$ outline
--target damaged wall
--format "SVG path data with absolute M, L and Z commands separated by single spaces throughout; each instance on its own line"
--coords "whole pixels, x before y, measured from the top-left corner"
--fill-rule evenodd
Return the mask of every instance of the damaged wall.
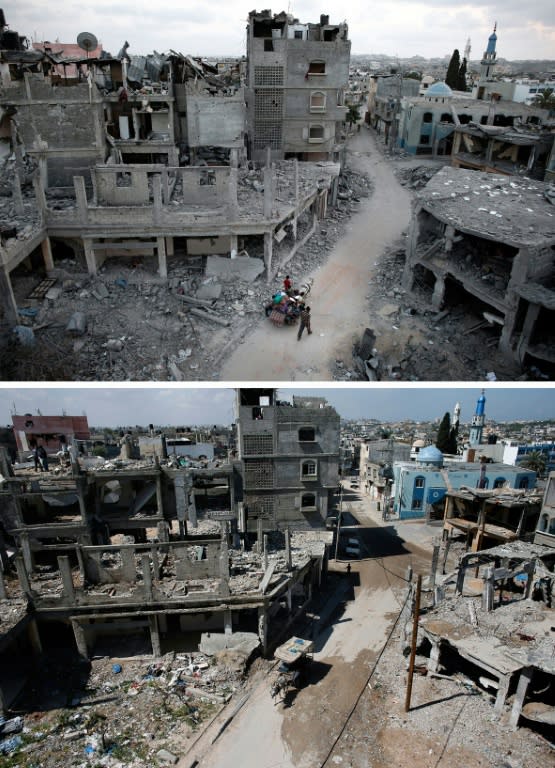
M 244 144 L 244 131 L 246 115 L 246 108 L 244 92 L 242 88 L 238 93 L 231 96 L 213 96 L 192 91 L 187 92 L 187 110 L 186 121 L 188 145 L 192 147 L 213 146 L 241 149 Z

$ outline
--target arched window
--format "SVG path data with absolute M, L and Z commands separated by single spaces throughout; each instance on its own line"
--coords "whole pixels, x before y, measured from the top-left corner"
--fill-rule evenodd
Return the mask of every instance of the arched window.
M 321 91 L 315 91 L 310 93 L 310 112 L 325 112 L 326 106 L 326 94 Z
M 313 479 L 317 478 L 317 465 L 316 461 L 312 460 L 304 460 L 301 465 L 301 473 L 302 479 Z
M 301 509 L 316 509 L 316 495 L 313 493 L 306 493 L 301 495 Z
M 547 513 L 543 513 L 540 518 L 538 525 L 538 529 L 537 530 L 541 532 L 546 532 L 548 528 L 549 517 Z
M 320 124 L 313 124 L 309 126 L 309 142 L 318 143 L 324 141 L 325 135 L 324 130 L 324 126 Z
M 521 479 L 519 483 L 519 489 L 527 489 L 529 486 L 529 478 L 527 477 L 525 477 Z
M 454 121 L 452 116 L 451 113 L 443 113 L 441 116 L 440 121 L 442 122 L 453 123 Z
M 425 479 L 424 476 L 417 476 L 414 481 L 414 488 L 423 488 L 425 483 Z
M 315 427 L 300 427 L 298 434 L 298 438 L 299 442 L 314 442 L 316 438 Z
M 426 112 L 423 114 L 422 121 L 424 123 L 432 123 L 433 119 L 433 113 L 431 112 Z
M 503 477 L 499 477 L 495 479 L 493 486 L 493 488 L 500 488 L 504 486 L 507 480 Z

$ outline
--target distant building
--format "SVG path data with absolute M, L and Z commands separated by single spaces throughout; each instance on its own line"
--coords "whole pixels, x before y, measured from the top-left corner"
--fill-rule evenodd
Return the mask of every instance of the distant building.
M 555 470 L 549 474 L 539 518 L 538 524 L 533 543 L 546 545 L 555 548 Z
M 434 446 L 428 446 L 420 450 L 417 462 L 396 462 L 393 466 L 394 481 L 393 494 L 393 512 L 401 519 L 421 518 L 436 519 L 443 519 L 444 500 L 447 491 L 459 490 L 463 487 L 486 489 L 492 489 L 505 487 L 517 489 L 530 489 L 536 486 L 536 472 L 507 465 L 482 462 L 478 463 L 460 462 L 444 466 L 443 454 Z
M 48 454 L 56 452 L 65 444 L 70 444 L 76 441 L 83 441 L 91 439 L 87 416 L 47 416 L 26 414 L 24 415 L 13 415 L 12 420 L 18 453 L 22 454 L 31 450 L 34 445 L 43 445 Z
M 237 390 L 237 428 L 239 457 L 243 466 L 244 500 L 248 523 L 256 526 L 259 519 L 264 529 L 273 530 L 291 525 L 296 528 L 320 527 L 327 516 L 332 496 L 338 484 L 340 416 L 323 398 L 294 397 L 293 404 L 277 404 L 275 390 L 252 388 Z
M 393 480 L 393 463 L 399 461 L 404 462 L 410 460 L 411 446 L 407 443 L 401 442 L 392 438 L 362 442 L 360 448 L 360 465 L 359 473 L 361 490 L 377 501 L 384 501 L 389 494 Z

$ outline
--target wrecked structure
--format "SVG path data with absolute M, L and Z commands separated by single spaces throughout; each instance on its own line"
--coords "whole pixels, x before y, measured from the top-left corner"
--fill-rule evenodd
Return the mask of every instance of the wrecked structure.
M 302 23 L 291 15 L 284 12 L 273 15 L 269 9 L 261 12 L 253 11 L 249 14 L 247 30 L 247 53 L 248 67 L 246 96 L 247 102 L 249 147 L 252 160 L 263 160 L 269 147 L 273 159 L 295 158 L 306 161 L 328 160 L 341 163 L 344 144 L 341 129 L 346 116 L 345 95 L 349 78 L 350 45 L 347 23 L 329 24 L 329 16 L 321 15 L 319 23 Z
M 555 472 L 550 472 L 547 481 L 537 528 L 534 539 L 534 543 L 545 545 L 555 548 Z
M 1 576 L 0 595 L 4 608 L 0 634 L 2 669 L 0 705 L 5 708 L 20 689 L 30 668 L 30 660 L 42 652 L 41 635 L 55 632 L 60 642 L 88 660 L 98 643 L 109 641 L 125 630 L 126 637 L 145 644 L 145 652 L 159 656 L 171 647 L 173 636 L 202 631 L 230 634 L 239 631 L 255 633 L 264 653 L 286 624 L 307 603 L 325 568 L 326 531 L 307 539 L 300 534 L 266 535 L 252 551 L 251 542 L 242 531 L 235 493 L 238 473 L 233 465 L 190 469 L 128 461 L 116 469 L 111 464 L 81 473 L 76 477 L 40 475 L 27 471 L 8 478 L 0 490 L 4 536 L 11 544 L 9 562 L 15 562 L 18 584 L 9 571 Z M 4 559 L 8 560 L 6 542 L 2 541 Z
M 423 652 L 429 655 L 427 671 L 431 678 L 442 672 L 456 676 L 463 673 L 468 684 L 493 696 L 493 716 L 497 721 L 504 713 L 510 700 L 509 727 L 516 728 L 523 718 L 549 730 L 554 720 L 553 695 L 555 669 L 553 657 L 552 627 L 554 614 L 551 604 L 554 580 L 555 555 L 553 549 L 541 545 L 522 542 L 511 542 L 478 552 L 464 555 L 455 573 L 446 577 L 436 592 L 437 601 L 419 620 Z M 451 587 L 455 583 L 454 595 Z
M 454 535 L 465 534 L 467 546 L 474 552 L 494 545 L 499 542 L 508 542 L 519 539 L 532 540 L 540 515 L 541 495 L 538 490 L 516 490 L 499 486 L 490 490 L 486 489 L 465 487 L 455 491 L 448 491 L 445 498 L 445 504 L 443 534 L 444 541 Z
M 466 333 L 477 327 L 491 328 L 490 343 L 522 366 L 535 366 L 549 374 L 555 364 L 552 329 L 555 306 L 554 280 L 555 218 L 548 185 L 542 182 L 445 167 L 418 193 L 414 206 L 406 252 L 403 286 L 410 291 L 415 282 L 430 292 L 431 305 L 439 312 L 464 302 L 472 313 L 472 323 L 461 332 Z
M 237 443 L 244 474 L 244 502 L 249 519 L 256 520 L 260 530 L 276 528 L 276 524 L 290 524 L 297 528 L 320 528 L 327 517 L 333 494 L 338 485 L 340 418 L 336 410 L 322 398 L 294 397 L 292 403 L 277 401 L 275 389 L 250 389 L 237 390 Z
M 297 164 L 296 154 L 286 153 L 287 159 L 273 165 L 271 148 L 265 140 L 257 158 L 264 167 L 248 162 L 245 149 L 247 123 L 244 91 L 234 70 L 224 70 L 175 52 L 138 57 L 129 55 L 125 46 L 116 59 L 102 51 L 100 57 L 65 58 L 59 47 L 43 46 L 44 50 L 1 51 L 0 134 L 10 148 L 0 194 L 0 294 L 4 320 L 13 328 L 24 313 L 25 324 L 32 325 L 33 308 L 24 305 L 30 297 L 27 282 L 18 285 L 18 277 L 36 276 L 39 299 L 50 289 L 60 292 L 64 280 L 55 272 L 61 261 L 75 263 L 79 272 L 94 277 L 109 259 L 144 266 L 165 283 L 176 264 L 204 269 L 206 258 L 225 257 L 232 279 L 241 265 L 256 275 L 265 271 L 268 280 L 311 237 L 317 223 L 336 200 L 340 167 L 331 151 L 313 157 L 318 163 Z M 339 28 L 326 26 L 323 45 L 333 47 Z

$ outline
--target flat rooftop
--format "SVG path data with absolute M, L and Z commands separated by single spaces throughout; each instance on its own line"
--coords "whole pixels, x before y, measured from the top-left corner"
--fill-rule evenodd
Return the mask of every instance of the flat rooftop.
M 444 166 L 416 196 L 423 208 L 440 220 L 451 225 L 456 229 L 471 233 L 490 240 L 507 243 L 519 247 L 535 247 L 555 244 L 555 207 L 547 200 L 545 193 L 549 184 L 520 177 L 511 177 Z

